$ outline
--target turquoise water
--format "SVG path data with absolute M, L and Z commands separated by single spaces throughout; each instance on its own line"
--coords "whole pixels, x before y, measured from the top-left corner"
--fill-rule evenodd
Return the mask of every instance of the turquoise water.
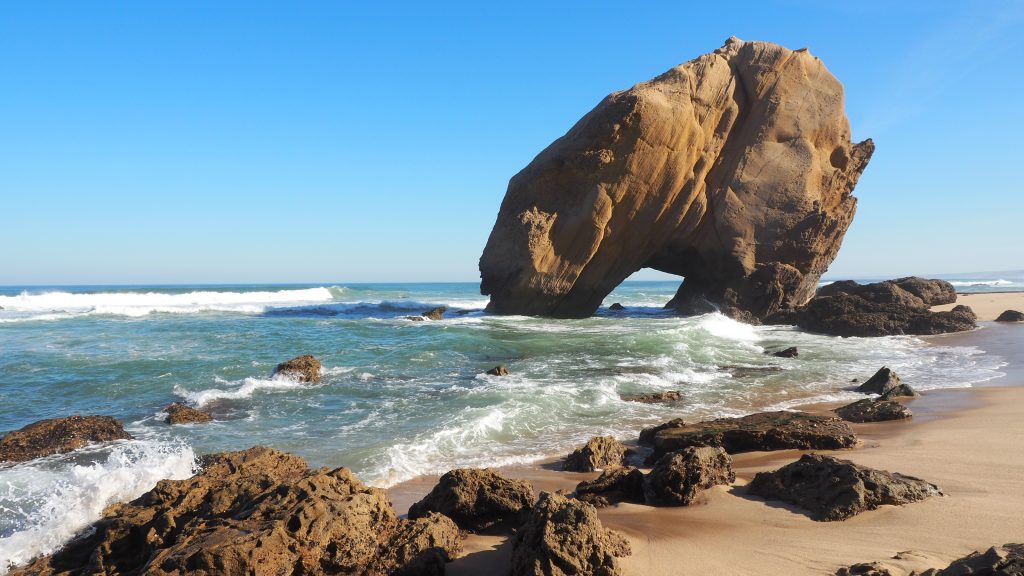
M 0 568 L 53 549 L 98 516 L 106 504 L 139 496 L 161 478 L 187 478 L 198 454 L 266 444 L 305 456 L 311 465 L 348 466 L 367 482 L 385 486 L 422 474 L 443 472 L 455 467 L 520 463 L 563 452 L 596 433 L 633 438 L 640 427 L 674 417 L 695 418 L 741 414 L 768 407 L 789 407 L 811 400 L 856 398 L 847 388 L 851 378 L 866 378 L 884 363 L 919 389 L 966 386 L 999 376 L 1002 359 L 973 348 L 929 346 L 915 338 L 847 339 L 808 335 L 787 327 L 752 327 L 715 314 L 692 318 L 675 318 L 660 307 L 675 293 L 676 282 L 626 282 L 604 302 L 621 302 L 627 309 L 579 321 L 487 316 L 476 283 L 291 286 L 1 288 L 0 302 L 0 431 L 19 428 L 36 420 L 72 414 L 110 414 L 122 420 L 137 440 L 0 468 Z M 302 353 L 313 353 L 324 363 L 322 381 L 311 385 L 269 377 L 276 363 Z M 212 412 L 218 420 L 210 424 L 170 427 L 162 422 L 161 408 L 180 400 Z M 622 402 L 619 393 L 680 389 L 685 400 L 671 407 Z M 451 307 L 444 320 L 415 322 L 405 318 L 440 304 Z M 763 353 L 795 345 L 801 350 L 798 359 L 776 359 Z M 509 366 L 511 377 L 491 377 L 483 373 L 499 363 Z

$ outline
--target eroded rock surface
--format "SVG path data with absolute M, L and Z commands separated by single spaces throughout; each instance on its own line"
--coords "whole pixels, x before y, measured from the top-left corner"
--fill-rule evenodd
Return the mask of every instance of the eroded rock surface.
M 447 307 L 443 306 L 441 307 L 436 307 L 429 310 L 423 312 L 422 317 L 431 320 L 441 320 L 448 309 Z
M 686 277 L 670 306 L 686 314 L 717 308 L 737 318 L 758 319 L 781 309 L 800 306 L 813 296 L 820 276 L 834 258 L 855 211 L 856 200 L 851 194 L 874 149 L 873 142 L 851 143 L 842 87 L 819 60 L 804 49 L 793 51 L 773 44 L 729 39 L 722 48 L 676 67 L 658 77 L 609 96 L 512 178 L 480 261 L 482 293 L 491 297 L 488 310 L 494 313 L 579 317 L 591 316 L 611 290 L 638 269 L 647 267 Z
M 20 462 L 55 454 L 65 453 L 82 448 L 90 444 L 118 440 L 128 440 L 132 438 L 119 421 L 109 416 L 84 416 L 77 415 L 69 417 L 43 420 L 26 426 L 18 430 L 9 432 L 0 440 L 0 462 Z
M 612 436 L 592 437 L 585 445 L 574 451 L 566 457 L 563 467 L 565 471 L 586 472 L 592 472 L 596 470 L 623 465 L 628 450 L 624 444 Z
M 854 402 L 834 410 L 835 413 L 846 421 L 858 423 L 898 420 L 912 418 L 912 412 L 905 406 L 899 402 L 888 400 L 874 400 L 869 398 Z
M 630 544 L 622 536 L 603 527 L 594 507 L 578 500 L 572 500 L 558 494 L 542 493 L 526 522 L 516 534 L 512 556 L 511 576 L 572 576 L 581 575 L 604 576 L 617 576 L 622 573 L 616 557 L 628 556 L 631 552 Z
M 599 508 L 622 502 L 645 503 L 644 488 L 645 475 L 639 470 L 631 467 L 615 467 L 605 469 L 599 477 L 591 481 L 580 482 L 577 486 L 575 492 L 575 497 Z
M 662 403 L 673 402 L 681 400 L 682 396 L 680 391 L 666 391 L 662 392 L 643 393 L 629 394 L 620 394 L 620 398 L 624 401 L 647 403 Z
M 421 500 L 410 507 L 408 517 L 414 519 L 427 516 L 431 512 L 441 513 L 455 521 L 460 528 L 476 532 L 504 523 L 514 526 L 522 521 L 533 505 L 535 498 L 531 485 L 526 481 L 508 479 L 493 469 L 464 468 L 450 471 L 441 477 L 437 485 Z
M 664 454 L 690 447 L 710 446 L 723 448 L 730 454 L 753 451 L 765 451 L 789 449 L 839 449 L 853 447 L 856 442 L 856 437 L 849 425 L 841 419 L 798 412 L 779 411 L 758 413 L 738 418 L 723 418 L 690 425 L 666 427 L 649 436 L 655 453 L 647 460 L 653 463 Z
M 686 506 L 692 503 L 700 493 L 713 486 L 722 484 L 727 485 L 735 481 L 736 476 L 732 468 L 732 460 L 725 450 L 719 447 L 690 447 L 680 451 L 666 454 L 659 459 L 645 479 L 644 487 L 645 501 L 651 505 L 674 506 Z
M 57 553 L 10 572 L 14 576 L 145 574 L 149 576 L 168 576 L 182 574 L 244 576 L 255 574 L 350 574 L 367 575 L 394 574 L 443 575 L 444 563 L 461 549 L 459 529 L 453 521 L 437 513 L 414 521 L 399 520 L 383 490 L 363 486 L 346 468 L 310 470 L 302 458 L 265 447 L 256 447 L 243 451 L 206 456 L 200 473 L 188 480 L 165 480 L 135 501 L 110 507 L 103 518 Z
M 273 372 L 274 375 L 281 375 L 302 382 L 316 382 L 320 380 L 321 363 L 313 356 L 309 354 L 305 354 L 291 359 L 285 362 L 278 364 Z
M 849 461 L 816 454 L 806 454 L 797 461 L 774 471 L 758 473 L 748 487 L 748 493 L 772 500 L 780 500 L 794 504 L 811 512 L 814 520 L 829 521 L 844 520 L 867 510 L 873 510 L 882 505 L 902 505 L 942 494 L 936 486 L 920 479 L 861 466 Z
M 199 410 L 178 402 L 166 406 L 163 411 L 168 414 L 164 422 L 173 425 L 195 423 L 203 423 L 211 421 L 213 418 L 209 413 Z

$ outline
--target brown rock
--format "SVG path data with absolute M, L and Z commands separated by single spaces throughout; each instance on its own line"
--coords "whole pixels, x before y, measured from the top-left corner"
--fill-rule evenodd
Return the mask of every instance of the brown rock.
M 1024 312 L 1013 310 L 1006 310 L 997 317 L 995 321 L 1000 322 L 1024 322 Z
M 628 556 L 631 552 L 629 543 L 621 536 L 603 527 L 594 507 L 584 502 L 568 499 L 558 494 L 542 493 L 537 503 L 526 522 L 516 535 L 512 555 L 511 576 L 572 576 L 581 575 L 604 576 L 617 576 L 622 573 L 616 557 Z
M 681 418 L 677 418 L 652 427 L 643 428 L 640 433 L 638 442 L 642 445 L 652 446 L 654 442 L 654 439 L 658 432 L 672 428 L 684 428 L 686 425 L 685 421 Z
M 671 69 L 657 78 L 609 96 L 511 180 L 480 262 L 482 293 L 492 296 L 488 308 L 492 313 L 578 317 L 591 316 L 611 290 L 638 269 L 646 267 L 686 277 L 670 306 L 688 314 L 718 308 L 735 317 L 762 318 L 780 309 L 797 307 L 813 296 L 819 278 L 835 256 L 857 205 L 851 193 L 875 146 L 870 140 L 852 145 L 841 86 L 816 56 L 764 42 L 745 42 L 731 37 L 721 49 Z
M 320 378 L 321 363 L 316 358 L 309 354 L 305 354 L 291 359 L 276 366 L 273 375 L 281 375 L 302 382 L 317 382 Z
M 55 454 L 65 453 L 82 448 L 90 444 L 118 440 L 129 440 L 133 437 L 126 432 L 120 422 L 110 416 L 82 416 L 76 415 L 63 418 L 43 420 L 28 425 L 18 430 L 9 432 L 0 440 L 0 462 L 20 462 Z
M 623 465 L 628 451 L 624 444 L 612 436 L 592 437 L 585 445 L 568 455 L 562 468 L 567 471 L 584 472 L 592 472 L 596 470 Z
M 810 511 L 813 519 L 824 521 L 844 520 L 867 510 L 873 510 L 882 505 L 898 505 L 914 502 L 942 494 L 936 486 L 916 478 L 860 466 L 851 462 L 817 454 L 806 454 L 798 460 L 775 471 L 758 473 L 748 487 L 748 493 L 772 500 L 780 500 L 794 504 Z
M 899 402 L 884 400 L 874 400 L 869 398 L 860 400 L 834 410 L 835 413 L 846 421 L 858 423 L 898 420 L 912 418 L 912 412 Z
M 432 320 L 442 320 L 444 313 L 449 309 L 443 306 L 441 307 L 436 307 L 424 312 L 423 312 L 422 316 L 427 319 Z
M 203 460 L 203 471 L 188 480 L 165 480 L 135 501 L 109 507 L 104 518 L 52 556 L 42 558 L 12 572 L 12 576 L 38 576 L 92 574 L 144 574 L 152 576 L 187 574 L 239 576 L 257 574 L 443 574 L 443 564 L 460 550 L 460 532 L 452 521 L 438 514 L 413 522 L 398 519 L 383 490 L 363 486 L 346 468 L 310 470 L 301 458 L 265 447 L 255 447 L 245 451 L 210 455 Z
M 732 460 L 723 448 L 716 447 L 689 447 L 680 451 L 666 454 L 659 459 L 645 479 L 644 488 L 645 500 L 649 505 L 684 506 L 691 504 L 700 493 L 715 485 L 723 484 L 728 485 L 735 481 L 736 476 L 732 468 Z
M 947 281 L 938 279 L 926 279 L 918 277 L 905 277 L 891 281 L 897 286 L 919 298 L 928 306 L 956 303 L 957 295 L 954 286 Z
M 510 373 L 508 369 L 503 365 L 499 365 L 491 369 L 486 372 L 487 375 L 498 376 L 508 376 Z
M 708 446 L 724 448 L 730 454 L 752 451 L 765 451 L 789 449 L 839 449 L 853 447 L 857 439 L 847 423 L 838 418 L 816 415 L 800 412 L 777 411 L 758 413 L 738 418 L 724 418 L 681 427 L 668 427 L 655 433 L 652 440 L 654 452 L 647 462 L 655 462 L 664 454 L 690 447 Z
M 522 521 L 533 505 L 535 498 L 531 485 L 525 481 L 508 479 L 491 468 L 480 469 L 465 468 L 450 471 L 442 476 L 429 494 L 409 508 L 409 519 L 425 517 L 429 512 L 438 512 L 452 519 L 461 528 L 475 532 L 503 524 L 515 525 Z
M 630 467 L 613 467 L 605 469 L 596 480 L 580 482 L 577 486 L 575 492 L 575 497 L 580 500 L 599 508 L 622 502 L 645 503 L 644 488 L 644 475 L 640 470 Z
M 620 394 L 620 399 L 627 401 L 645 403 L 662 403 L 679 401 L 682 397 L 680 391 L 665 391 L 663 392 L 642 393 L 632 394 Z
M 992 547 L 984 552 L 974 552 L 951 563 L 948 567 L 938 570 L 933 569 L 923 572 L 921 576 L 969 576 L 973 575 L 1002 576 L 1019 576 L 1024 575 L 1024 544 L 1006 544 L 996 547 Z
M 860 563 L 852 565 L 848 567 L 841 568 L 836 572 L 836 576 L 897 576 L 890 570 L 879 562 L 873 562 L 869 563 Z
M 181 424 L 210 422 L 213 418 L 209 413 L 193 408 L 181 403 L 175 402 L 166 407 L 163 411 L 168 414 L 165 422 L 172 425 Z

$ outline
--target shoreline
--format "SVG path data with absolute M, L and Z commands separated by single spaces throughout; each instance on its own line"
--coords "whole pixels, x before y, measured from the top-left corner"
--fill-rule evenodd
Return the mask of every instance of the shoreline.
M 1014 309 L 1024 311 L 1024 292 L 1004 291 L 1006 292 L 957 292 L 957 299 L 955 303 L 936 306 L 931 307 L 932 311 L 948 311 L 959 305 L 967 305 L 976 313 L 979 322 L 993 322 L 999 314 L 1008 309 Z
M 627 536 L 634 554 L 620 560 L 624 574 L 831 574 L 841 567 L 861 562 L 881 561 L 898 575 L 944 565 L 972 551 L 1021 540 L 1019 518 L 1024 517 L 1024 500 L 1019 491 L 1019 478 L 1024 477 L 1024 454 L 1018 449 L 1024 438 L 1024 423 L 1018 416 L 1024 409 L 1024 327 L 985 322 L 975 331 L 923 338 L 933 345 L 972 346 L 1004 358 L 1003 376 L 972 387 L 930 390 L 906 403 L 915 414 L 909 421 L 851 424 L 861 442 L 850 450 L 816 451 L 868 466 L 919 477 L 939 485 L 946 496 L 900 507 L 885 506 L 842 522 L 815 522 L 790 505 L 747 496 L 744 487 L 757 472 L 775 469 L 800 457 L 799 450 L 742 453 L 732 456 L 738 480 L 731 486 L 715 486 L 688 508 L 663 508 L 624 503 L 597 511 L 606 526 Z M 512 539 L 506 535 L 468 535 L 464 554 L 448 565 L 448 574 L 459 575 L 500 571 L 509 565 Z M 498 468 L 506 476 L 529 481 L 537 491 L 573 491 L 578 482 L 595 478 L 600 473 L 577 473 L 560 471 L 560 455 L 530 464 Z M 432 488 L 438 476 L 422 476 L 386 489 L 399 515 Z M 805 404 L 796 408 L 821 414 L 846 402 Z M 915 551 L 895 561 L 893 555 L 909 549 Z

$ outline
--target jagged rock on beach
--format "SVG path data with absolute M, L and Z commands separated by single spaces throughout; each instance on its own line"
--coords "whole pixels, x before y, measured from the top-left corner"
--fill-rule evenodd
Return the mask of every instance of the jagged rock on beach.
M 622 502 L 645 503 L 644 488 L 644 474 L 638 469 L 631 467 L 612 467 L 605 469 L 599 477 L 593 480 L 580 482 L 576 487 L 574 496 L 578 499 L 591 504 L 599 508 Z
M 790 347 L 780 351 L 770 352 L 766 352 L 766 354 L 771 354 L 772 356 L 784 358 L 793 358 L 798 357 L 798 347 Z
M 444 306 L 433 308 L 422 313 L 422 317 L 429 320 L 441 320 L 448 308 Z
M 842 86 L 816 57 L 805 50 L 794 51 L 766 42 L 747 42 L 731 37 L 722 48 L 676 67 L 651 80 L 608 96 L 562 137 L 555 141 L 511 180 L 480 262 L 481 292 L 490 296 L 490 313 L 576 317 L 591 316 L 611 290 L 637 270 L 647 267 L 686 278 L 668 306 L 686 314 L 717 309 L 733 317 L 755 320 L 780 309 L 797 307 L 813 296 L 818 280 L 835 256 L 855 212 L 856 200 L 851 194 L 875 147 L 871 140 L 851 144 Z M 778 103 L 801 102 L 797 107 Z
M 813 520 L 832 521 L 844 520 L 862 512 L 875 509 L 882 505 L 902 505 L 942 494 L 938 487 L 917 478 L 864 467 L 849 461 L 816 454 L 807 454 L 795 462 L 771 472 L 759 472 L 748 486 L 748 493 L 771 500 L 780 500 L 794 504 L 811 512 Z
M 511 372 L 503 365 L 499 365 L 486 371 L 486 375 L 497 376 L 508 376 Z
M 994 321 L 1001 322 L 1024 322 L 1024 313 L 1016 310 L 1004 310 Z
M 309 354 L 304 354 L 277 365 L 273 372 L 273 375 L 281 375 L 304 383 L 313 382 L 317 382 L 320 378 L 321 364 L 315 357 Z
M 621 303 L 615 302 L 617 303 L 614 303 L 609 306 L 609 310 L 616 311 L 621 311 L 625 309 L 623 305 Z
M 860 563 L 852 565 L 848 567 L 843 567 L 836 571 L 835 576 L 898 576 L 879 562 L 872 562 L 870 563 Z
M 682 428 L 686 426 L 685 421 L 681 418 L 677 418 L 655 426 L 643 428 L 640 432 L 638 440 L 639 444 L 649 446 L 653 445 L 656 434 L 663 430 L 671 428 Z
M 992 547 L 984 552 L 975 552 L 954 561 L 946 568 L 929 570 L 923 572 L 920 576 L 967 576 L 971 575 L 1010 576 L 1019 576 L 1024 575 L 1024 544 L 1016 543 L 1010 543 Z
M 732 468 L 732 459 L 721 447 L 690 447 L 679 451 L 666 454 L 656 462 L 644 482 L 645 501 L 651 505 L 674 506 L 686 506 L 692 503 L 700 493 L 716 485 L 728 485 L 735 481 L 736 476 Z
M 624 401 L 646 403 L 660 403 L 673 402 L 681 400 L 682 396 L 680 391 L 666 391 L 662 392 L 643 393 L 629 394 L 620 394 L 620 399 Z
M 209 413 L 199 410 L 178 402 L 175 402 L 164 408 L 163 412 L 168 413 L 165 422 L 172 425 L 210 422 L 213 418 Z
M 856 423 L 875 422 L 907 419 L 912 417 L 912 412 L 901 403 L 889 400 L 874 400 L 869 398 L 857 401 L 834 410 L 835 413 L 845 420 Z
M 883 394 L 890 389 L 895 387 L 901 384 L 901 378 L 893 371 L 887 367 L 883 366 L 866 381 L 856 388 L 856 391 L 867 394 Z
M 877 398 L 880 401 L 890 401 L 895 398 L 904 397 L 917 397 L 920 395 L 911 387 L 905 383 L 901 383 L 889 388 Z
M 513 546 L 511 565 L 511 576 L 617 576 L 622 573 L 617 558 L 631 555 L 631 547 L 625 538 L 603 526 L 593 506 L 584 502 L 545 492 L 540 497 L 525 523 L 516 534 Z
M 422 499 L 410 507 L 408 517 L 412 519 L 423 517 L 432 512 L 440 513 L 452 519 L 462 529 L 477 532 L 502 524 L 514 526 L 521 522 L 533 505 L 535 496 L 531 485 L 527 481 L 508 479 L 493 469 L 462 468 L 450 471 L 442 476 L 432 490 Z
M 117 420 L 108 416 L 73 416 L 43 420 L 28 425 L 18 430 L 8 432 L 0 441 L 0 462 L 20 462 L 51 455 L 70 452 L 85 447 L 90 444 L 120 440 L 131 440 L 132 436 L 124 430 L 123 425 Z
M 11 576 L 69 576 L 83 574 L 145 574 L 155 576 L 182 574 L 234 575 L 265 574 L 444 574 L 444 564 L 461 550 L 460 531 L 453 521 L 437 513 L 414 521 L 399 520 L 384 490 L 364 486 L 346 468 L 310 470 L 300 457 L 260 446 L 243 451 L 215 454 L 203 458 L 202 471 L 188 480 L 165 480 L 135 501 L 108 507 L 103 518 L 52 556 L 41 558 L 11 572 Z
M 596 470 L 623 465 L 628 451 L 625 445 L 612 436 L 602 436 L 592 438 L 583 446 L 570 453 L 566 458 L 563 465 L 563 470 L 578 472 L 592 472 Z
M 839 418 L 799 412 L 777 411 L 757 413 L 739 418 L 723 418 L 690 425 L 666 427 L 654 433 L 651 442 L 655 450 L 647 462 L 655 462 L 664 454 L 690 447 L 708 446 L 724 448 L 730 454 L 753 451 L 765 451 L 789 449 L 839 449 L 853 447 L 856 443 L 856 437 L 849 425 Z

